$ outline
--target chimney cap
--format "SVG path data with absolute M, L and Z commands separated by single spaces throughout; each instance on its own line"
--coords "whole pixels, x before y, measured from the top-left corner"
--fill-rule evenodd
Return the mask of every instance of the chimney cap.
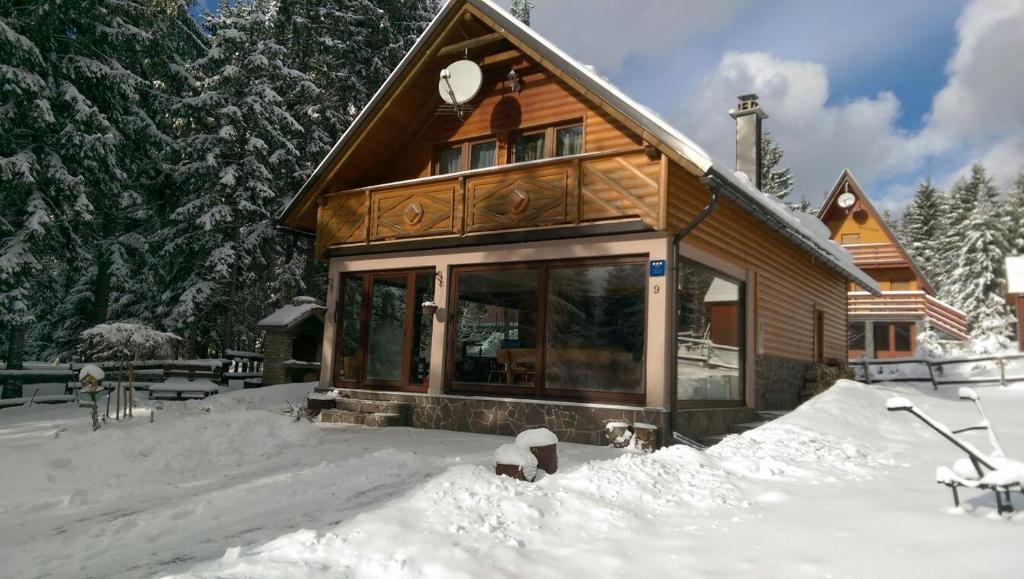
M 730 109 L 729 114 L 734 118 L 751 114 L 755 114 L 762 119 L 768 117 L 767 113 L 760 107 L 758 100 L 759 96 L 755 93 L 750 93 L 737 96 L 739 104 L 737 109 Z

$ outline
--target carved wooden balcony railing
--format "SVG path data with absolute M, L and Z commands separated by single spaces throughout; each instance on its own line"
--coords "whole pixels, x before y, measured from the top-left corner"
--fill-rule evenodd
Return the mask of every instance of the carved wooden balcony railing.
M 893 243 L 866 243 L 862 244 L 849 244 L 842 246 L 851 253 L 855 265 L 861 269 L 898 267 L 909 265 L 900 250 Z
M 662 160 L 649 160 L 641 149 L 587 154 L 516 164 L 331 193 L 322 198 L 318 213 L 316 252 L 322 256 L 329 246 L 367 244 L 391 240 L 450 235 L 463 235 L 504 230 L 576 225 L 593 222 L 634 218 L 642 220 L 653 228 L 664 227 Z
M 874 296 L 866 292 L 848 292 L 848 310 L 850 318 L 907 319 L 926 319 L 934 327 L 960 339 L 966 338 L 967 330 L 966 314 L 923 291 L 890 291 Z

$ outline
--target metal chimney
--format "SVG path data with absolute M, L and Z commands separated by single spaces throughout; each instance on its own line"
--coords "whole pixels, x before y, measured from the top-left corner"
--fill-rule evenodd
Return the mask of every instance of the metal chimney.
M 761 145 L 762 135 L 761 131 L 762 119 L 769 117 L 760 107 L 758 101 L 758 95 L 752 93 L 739 96 L 739 108 L 728 112 L 736 120 L 736 170 L 746 174 L 755 188 L 761 189 L 760 177 L 762 164 Z

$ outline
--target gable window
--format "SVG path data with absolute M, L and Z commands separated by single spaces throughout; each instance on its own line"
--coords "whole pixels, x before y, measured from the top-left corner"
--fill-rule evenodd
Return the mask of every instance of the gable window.
M 575 155 L 582 153 L 583 135 L 583 129 L 582 125 L 571 125 L 573 126 L 560 127 L 555 130 L 555 157 Z
M 497 141 L 493 139 L 479 141 L 472 141 L 451 145 L 447 145 L 437 150 L 434 168 L 434 175 L 440 175 L 449 174 L 467 170 L 491 167 L 497 165 Z
M 514 150 L 514 162 L 524 162 L 533 161 L 545 158 L 546 130 L 541 132 L 529 133 L 519 135 L 516 140 Z
M 850 233 L 848 234 L 842 234 L 841 239 L 841 245 L 855 244 L 860 243 L 860 233 Z
M 491 167 L 496 165 L 497 155 L 497 145 L 496 141 L 488 141 L 486 142 L 476 143 L 471 145 L 470 154 L 470 169 L 477 169 Z
M 436 170 L 436 174 L 440 175 L 458 172 L 461 170 L 462 145 L 441 149 L 438 153 Z

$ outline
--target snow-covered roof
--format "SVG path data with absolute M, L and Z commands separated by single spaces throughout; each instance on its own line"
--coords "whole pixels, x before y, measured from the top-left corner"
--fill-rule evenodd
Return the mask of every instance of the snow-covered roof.
M 754 188 L 749 181 L 737 176 L 729 166 L 715 160 L 702 148 L 650 109 L 636 102 L 589 66 L 583 65 L 490 0 L 449 0 L 385 82 L 378 90 L 278 218 L 278 225 L 284 227 L 285 218 L 294 210 L 339 154 L 364 127 L 388 93 L 405 74 L 418 53 L 427 49 L 434 35 L 452 11 L 470 5 L 492 20 L 500 32 L 508 34 L 525 44 L 557 69 L 584 87 L 589 97 L 615 109 L 641 127 L 645 137 L 671 158 L 688 163 L 707 176 L 717 177 L 724 185 L 724 193 L 760 220 L 821 259 L 834 270 L 873 293 L 880 293 L 879 286 L 870 276 L 855 266 L 848 252 L 800 221 L 789 208 L 775 198 Z
M 709 287 L 704 296 L 704 303 L 726 303 L 737 302 L 739 298 L 739 289 L 737 285 L 722 278 L 715 277 Z
M 1010 294 L 1024 294 L 1024 256 L 1006 257 L 1007 292 Z
M 315 299 L 304 296 L 299 296 L 290 303 L 280 308 L 258 322 L 258 326 L 264 328 L 292 328 L 294 327 L 312 315 L 322 314 L 325 309 L 322 305 L 318 304 Z

